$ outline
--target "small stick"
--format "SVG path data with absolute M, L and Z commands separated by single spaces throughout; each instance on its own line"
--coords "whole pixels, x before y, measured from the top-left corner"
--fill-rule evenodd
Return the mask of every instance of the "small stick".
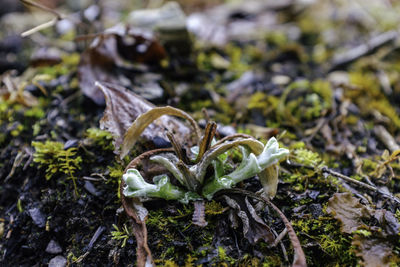
M 285 236 L 287 233 L 287 228 L 285 228 L 277 237 L 274 242 L 272 246 L 275 246 L 273 247 L 277 246 L 277 244 L 281 242 L 281 241 Z
M 400 149 L 400 147 L 397 143 L 393 136 L 389 133 L 385 127 L 381 125 L 380 125 L 373 127 L 373 132 L 384 145 L 392 152 Z
M 282 241 L 283 237 L 287 234 L 287 228 L 286 228 L 278 235 L 275 230 L 271 228 L 271 230 L 277 237 L 272 245 L 274 247 L 278 245 L 278 243 L 280 244 L 282 251 L 284 257 L 286 262 L 289 262 L 289 260 L 286 249 Z
M 20 37 L 26 37 L 44 29 L 54 26 L 58 21 L 63 19 L 66 17 L 62 14 L 61 14 L 54 10 L 41 4 L 34 2 L 30 0 L 19 0 L 24 4 L 30 6 L 35 7 L 49 13 L 53 14 L 56 17 L 51 20 L 35 27 L 22 33 Z
M 59 18 L 53 18 L 53 19 L 49 21 L 39 25 L 29 30 L 22 33 L 21 32 L 21 37 L 26 37 L 44 29 L 54 26 L 57 23 L 58 19 Z
M 400 200 L 396 197 L 389 193 L 384 192 L 378 188 L 362 182 L 342 174 L 334 171 L 326 167 L 322 167 L 321 171 L 324 173 L 327 173 L 331 175 L 342 179 L 348 181 L 375 192 L 377 192 L 383 195 L 384 196 L 394 200 L 396 202 L 400 204 Z
M 63 19 L 64 17 L 65 16 L 61 14 L 54 10 L 39 3 L 34 2 L 30 0 L 19 0 L 24 4 L 30 6 L 35 7 L 44 11 L 51 13 L 57 17 L 57 19 Z

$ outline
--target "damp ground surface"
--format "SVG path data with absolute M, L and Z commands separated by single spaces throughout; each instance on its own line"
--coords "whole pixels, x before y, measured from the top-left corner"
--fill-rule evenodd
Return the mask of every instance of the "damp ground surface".
M 123 1 L 113 4 L 109 1 L 48 1 L 39 5 L 11 3 L 0 8 L 0 266 L 136 266 L 136 244 L 130 221 L 122 208 L 119 190 L 121 176 L 130 160 L 151 149 L 171 146 L 163 131 L 170 126 L 159 121 L 121 161 L 115 151 L 125 130 L 146 107 L 170 105 L 184 110 L 204 127 L 209 119 L 217 123 L 217 137 L 236 133 L 250 134 L 265 144 L 272 137 L 276 137 L 280 145 L 290 150 L 289 156 L 280 163 L 278 190 L 273 202 L 288 218 L 297 235 L 309 266 L 398 266 L 400 259 L 400 55 L 398 30 L 400 5 L 394 1 L 351 1 L 253 1 L 183 1 L 165 6 L 149 0 L 147 6 Z M 257 176 L 236 185 L 238 190 L 219 194 L 205 204 L 206 227 L 193 224 L 194 205 L 156 199 L 143 203 L 149 213 L 147 221 L 148 242 L 155 264 L 159 266 L 291 266 L 295 252 L 287 234 L 277 243 L 266 236 L 270 233 L 275 241 L 286 225 L 274 210 L 242 191 L 257 193 L 262 187 Z M 96 81 L 111 89 L 109 99 L 117 99 L 111 115 L 104 119 L 114 130 L 100 129 L 100 121 L 110 105 Z M 57 17 L 62 13 L 68 18 L 37 32 L 28 32 L 23 39 L 20 34 Z M 230 164 L 224 167 L 232 171 L 240 161 L 240 153 L 233 151 L 229 156 Z M 182 139 L 184 128 L 174 128 L 178 140 L 185 149 L 189 142 Z M 140 15 L 139 9 L 153 10 L 145 16 Z M 247 222 L 240 216 L 247 213 Z M 43 5 L 56 12 L 44 10 Z M 239 208 L 232 208 L 232 200 Z M 258 215 L 250 212 L 252 206 Z

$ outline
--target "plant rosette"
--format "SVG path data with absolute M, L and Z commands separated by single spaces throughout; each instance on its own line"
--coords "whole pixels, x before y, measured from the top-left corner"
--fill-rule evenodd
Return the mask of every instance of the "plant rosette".
M 213 121 L 207 124 L 202 139 L 198 124 L 187 114 L 181 110 L 170 107 L 162 107 L 153 109 L 139 116 L 125 134 L 120 155 L 122 158 L 127 155 L 147 126 L 163 115 L 172 115 L 187 119 L 193 128 L 197 141 L 192 147 L 186 148 L 176 141 L 172 133 L 166 133 L 173 147 L 148 151 L 140 155 L 131 161 L 126 168 L 122 177 L 120 189 L 122 203 L 126 212 L 133 220 L 133 226 L 137 244 L 138 266 L 144 266 L 152 263 L 151 253 L 147 245 L 147 232 L 145 222 L 148 213 L 142 202 L 155 199 L 175 200 L 186 204 L 192 201 L 195 203 L 195 214 L 201 214 L 197 209 L 204 206 L 204 201 L 212 199 L 219 191 L 233 188 L 239 183 L 257 175 L 263 187 L 263 196 L 270 200 L 276 195 L 278 180 L 278 163 L 290 153 L 287 149 L 279 147 L 279 142 L 272 136 L 265 145 L 251 136 L 243 134 L 233 134 L 215 142 L 215 136 L 217 125 Z M 240 148 L 241 162 L 232 166 L 232 161 L 229 156 L 236 148 Z M 205 226 L 204 218 L 199 218 Z M 193 224 L 202 225 L 199 222 Z M 149 168 L 150 164 L 153 168 Z

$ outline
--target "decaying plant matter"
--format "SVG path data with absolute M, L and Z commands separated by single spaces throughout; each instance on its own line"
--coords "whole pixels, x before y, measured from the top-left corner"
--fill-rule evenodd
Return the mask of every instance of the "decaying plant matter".
M 176 141 L 173 133 L 168 132 L 167 136 L 173 148 L 157 149 L 146 152 L 137 157 L 126 167 L 120 187 L 123 206 L 128 215 L 133 219 L 133 226 L 138 245 L 137 254 L 137 260 L 138 266 L 144 266 L 152 263 L 151 253 L 147 245 L 147 232 L 145 224 L 147 213 L 141 202 L 154 198 L 160 198 L 168 200 L 176 200 L 183 203 L 194 201 L 195 207 L 193 218 L 193 224 L 204 227 L 207 223 L 204 218 L 204 201 L 212 199 L 217 192 L 233 188 L 238 183 L 257 175 L 263 187 L 261 202 L 272 204 L 268 201 L 275 196 L 278 182 L 278 162 L 290 153 L 287 149 L 279 147 L 277 140 L 273 137 L 265 145 L 251 136 L 243 134 L 234 134 L 217 141 L 215 139 L 217 125 L 213 122 L 207 123 L 203 137 L 200 139 L 200 129 L 196 122 L 186 113 L 178 109 L 169 106 L 154 108 L 138 117 L 125 134 L 120 155 L 123 159 L 135 144 L 142 132 L 154 121 L 164 115 L 172 115 L 186 119 L 190 122 L 198 144 L 189 148 Z M 228 154 L 238 147 L 240 149 L 242 162 L 230 172 L 226 172 L 226 165 L 231 164 Z M 304 254 L 299 246 L 298 239 L 291 236 L 291 240 L 297 240 L 294 266 L 305 266 Z M 287 219 L 283 219 L 288 230 L 291 229 L 290 224 Z M 142 173 L 138 170 L 144 166 Z M 295 236 L 294 231 L 288 232 Z M 279 216 L 285 216 L 278 211 Z M 250 205 L 246 199 L 246 206 Z M 148 167 L 153 164 L 153 168 Z

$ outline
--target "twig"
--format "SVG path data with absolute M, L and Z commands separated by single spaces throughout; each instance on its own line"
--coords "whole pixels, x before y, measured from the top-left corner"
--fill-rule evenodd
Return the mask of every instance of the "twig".
M 35 7 L 49 13 L 53 14 L 56 17 L 49 21 L 39 25 L 31 29 L 26 31 L 21 34 L 22 37 L 26 37 L 44 29 L 54 26 L 58 21 L 63 19 L 66 17 L 62 14 L 61 14 L 54 10 L 41 4 L 34 2 L 30 0 L 19 0 L 24 4 L 25 4 L 29 6 Z
M 223 190 L 218 192 L 221 194 L 229 192 L 243 194 L 263 202 L 272 207 L 282 220 L 285 225 L 291 242 L 294 250 L 294 257 L 292 267 L 302 267 L 307 266 L 306 262 L 305 255 L 301 246 L 301 244 L 290 222 L 286 217 L 282 211 L 276 206 L 267 198 L 258 195 L 250 191 L 239 189 L 231 189 L 227 190 Z
M 283 237 L 287 234 L 287 228 L 286 228 L 278 235 L 275 230 L 271 228 L 271 230 L 277 237 L 274 242 L 272 246 L 276 247 L 279 243 L 280 244 L 282 251 L 284 257 L 286 262 L 289 262 L 289 260 L 286 249 L 282 241 Z
M 373 127 L 373 131 L 374 133 L 383 144 L 392 152 L 400 149 L 400 147 L 397 143 L 393 136 L 389 133 L 385 127 L 381 125 L 380 125 Z
M 332 66 L 329 71 L 340 69 L 344 67 L 358 59 L 362 57 L 372 53 L 379 48 L 387 44 L 394 42 L 398 37 L 398 33 L 395 31 L 388 31 L 372 38 L 366 42 L 347 51 L 345 53 L 334 56 Z
M 39 25 L 29 30 L 22 33 L 21 32 L 21 37 L 26 37 L 44 29 L 54 26 L 58 21 L 58 18 L 53 18 L 53 19 L 49 21 Z
M 367 184 L 360 181 L 354 179 L 350 177 L 334 171 L 326 167 L 322 167 L 321 170 L 322 173 L 326 173 L 331 175 L 337 177 L 355 184 L 361 187 L 363 187 L 372 191 L 379 193 L 384 196 L 391 199 L 400 204 L 400 200 L 396 197 L 389 193 L 385 192 L 384 192 L 378 188 Z
M 281 241 L 285 236 L 287 233 L 287 228 L 285 228 L 277 237 L 274 242 L 272 246 L 277 246 L 277 244 L 281 242 Z
M 63 19 L 64 17 L 65 16 L 61 14 L 54 10 L 39 3 L 31 1 L 32 0 L 19 0 L 24 4 L 25 4 L 29 6 L 35 7 L 44 11 L 51 13 L 56 16 L 57 19 Z

